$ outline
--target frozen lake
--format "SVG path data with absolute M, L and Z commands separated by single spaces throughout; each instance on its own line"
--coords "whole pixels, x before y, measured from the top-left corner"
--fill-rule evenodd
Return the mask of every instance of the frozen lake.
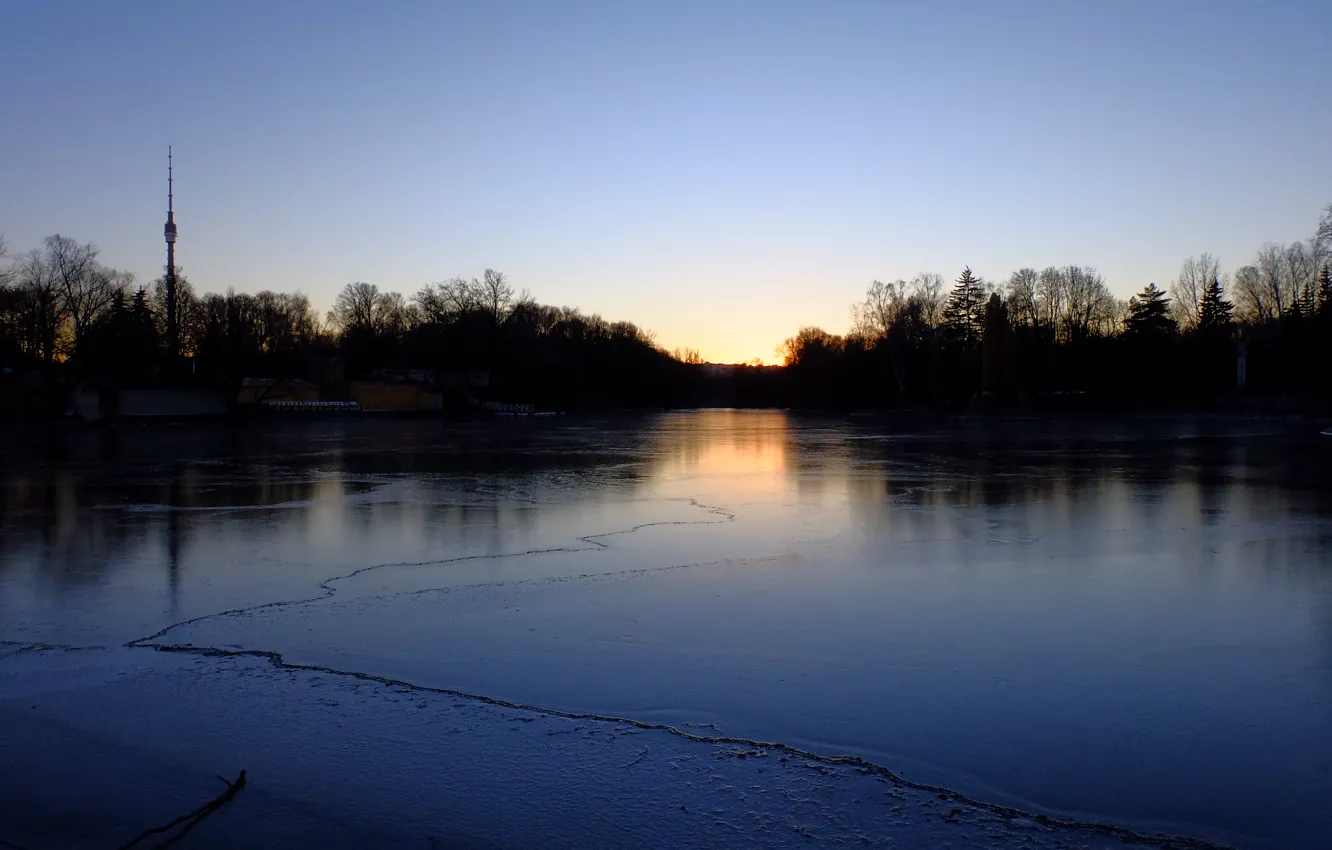
M 187 811 L 218 792 L 213 775 L 248 770 L 252 786 L 190 835 L 183 847 L 298 844 L 492 846 L 1113 846 L 1143 834 L 1192 837 L 1160 846 L 1325 847 L 1332 820 L 1332 440 L 1273 420 L 959 420 L 927 429 L 759 411 L 695 411 L 599 420 L 575 418 L 455 424 L 419 420 L 315 419 L 258 427 L 186 426 L 90 431 L 0 453 L 0 847 L 104 846 Z

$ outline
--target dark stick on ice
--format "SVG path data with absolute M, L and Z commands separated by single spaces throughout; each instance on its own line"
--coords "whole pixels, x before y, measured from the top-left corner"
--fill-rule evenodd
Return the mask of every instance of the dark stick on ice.
M 229 786 L 222 794 L 189 813 L 185 814 L 162 826 L 145 830 L 129 842 L 120 846 L 119 850 L 128 850 L 151 836 L 167 832 L 182 824 L 187 824 L 178 834 L 154 846 L 160 848 L 167 847 L 180 841 L 203 819 L 231 800 L 246 784 L 246 771 L 242 770 L 235 781 L 221 780 Z

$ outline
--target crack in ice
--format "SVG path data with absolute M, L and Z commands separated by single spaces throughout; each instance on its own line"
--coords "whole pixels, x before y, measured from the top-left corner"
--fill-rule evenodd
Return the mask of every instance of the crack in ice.
M 413 692 L 436 694 L 508 709 L 570 719 L 623 725 L 646 731 L 660 731 L 691 742 L 731 745 L 778 752 L 821 765 L 851 767 L 864 774 L 879 776 L 899 787 L 935 794 L 942 800 L 960 803 L 1007 818 L 1025 818 L 1049 828 L 1087 831 L 1131 843 L 1154 845 L 1165 850 L 1225 850 L 1226 846 L 1198 838 L 1142 832 L 1112 824 L 1036 814 L 1014 807 L 973 798 L 947 787 L 908 779 L 885 766 L 854 755 L 829 755 L 808 750 L 786 743 L 723 735 L 708 735 L 692 732 L 675 725 L 593 712 L 579 712 L 534 705 L 456 689 L 425 685 L 372 673 L 287 661 L 280 652 L 258 649 L 230 649 L 166 643 L 134 642 L 135 646 L 167 653 L 176 653 L 215 658 L 253 658 L 265 660 L 278 669 L 314 673 L 355 679 Z
M 723 519 L 717 520 L 671 520 L 642 523 L 623 529 L 581 536 L 573 538 L 588 545 L 539 548 L 515 552 L 472 555 L 430 560 L 390 562 L 361 567 L 349 572 L 320 580 L 316 585 L 322 592 L 318 595 L 299 599 L 281 600 L 234 608 L 202 615 L 172 623 L 152 634 L 129 641 L 124 646 L 131 648 L 149 647 L 155 641 L 178 628 L 212 619 L 253 613 L 261 610 L 304 605 L 326 600 L 334 596 L 337 591 L 332 585 L 369 572 L 386 569 L 434 566 L 475 561 L 523 558 L 543 555 L 606 551 L 610 548 L 609 544 L 601 542 L 601 538 L 629 534 L 651 527 L 724 524 L 736 520 L 736 515 L 722 508 L 704 504 L 694 499 L 688 499 L 690 504 Z
M 333 584 L 373 571 L 393 568 L 432 566 L 489 559 L 534 557 L 549 554 L 604 551 L 611 548 L 603 539 L 654 527 L 728 523 L 737 518 L 731 511 L 690 499 L 688 503 L 723 519 L 662 521 L 643 523 L 624 529 L 576 537 L 584 546 L 549 547 L 509 553 L 465 556 L 413 562 L 392 562 L 367 566 L 319 581 L 320 595 L 300 599 L 282 600 L 230 609 L 175 622 L 154 633 L 126 642 L 125 647 L 212 658 L 252 658 L 266 660 L 274 668 L 355 679 L 414 692 L 436 694 L 502 708 L 565 718 L 622 725 L 641 730 L 662 732 L 690 742 L 729 745 L 776 752 L 820 765 L 855 768 L 859 773 L 877 776 L 896 786 L 936 795 L 942 800 L 956 802 L 1006 818 L 1031 820 L 1047 828 L 1089 832 L 1129 843 L 1151 845 L 1168 850 L 1226 850 L 1226 846 L 1200 838 L 1143 832 L 1114 824 L 1050 816 L 972 797 L 943 786 L 908 779 L 885 766 L 855 755 L 832 755 L 810 751 L 788 743 L 690 731 L 682 726 L 718 728 L 711 724 L 668 724 L 606 714 L 549 708 L 456 689 L 425 685 L 368 672 L 287 661 L 281 653 L 271 650 L 197 646 L 159 641 L 174 629 L 212 619 L 253 613 L 261 610 L 309 604 L 331 598 L 338 592 Z M 450 588 L 431 588 L 410 593 L 436 592 Z M 646 748 L 630 765 L 646 756 Z M 666 566 L 670 569 L 700 564 Z M 638 574 L 649 569 L 624 571 Z
M 52 652 L 66 652 L 105 651 L 107 647 L 100 645 L 74 645 L 4 640 L 0 640 L 0 646 L 5 648 L 4 652 L 0 653 L 0 657 L 16 656 L 27 653 Z

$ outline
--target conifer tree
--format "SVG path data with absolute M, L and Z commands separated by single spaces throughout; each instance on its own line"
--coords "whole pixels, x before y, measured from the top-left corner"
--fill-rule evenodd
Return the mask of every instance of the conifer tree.
M 1317 315 L 1319 309 L 1318 290 L 1314 282 L 1308 282 L 1304 286 L 1300 296 L 1300 304 L 1302 312 L 1307 316 L 1311 317 Z
M 1301 295 L 1297 295 L 1292 301 L 1290 306 L 1284 316 L 1297 324 L 1306 316 L 1306 299 Z
M 980 280 L 967 265 L 963 270 L 947 300 L 943 313 L 943 325 L 948 335 L 957 340 L 971 344 L 979 341 L 985 318 L 985 305 L 986 301 L 984 287 Z
M 1213 277 L 1212 281 L 1208 284 L 1203 293 L 1199 307 L 1199 329 L 1205 332 L 1215 332 L 1228 330 L 1231 324 L 1234 308 L 1233 304 L 1225 298 L 1219 279 Z
M 1125 334 L 1134 337 L 1159 337 L 1175 333 L 1177 329 L 1176 323 L 1169 315 L 1170 300 L 1164 291 L 1156 287 L 1155 283 L 1151 283 L 1140 293 L 1130 298 L 1129 305 L 1129 315 L 1125 322 Z

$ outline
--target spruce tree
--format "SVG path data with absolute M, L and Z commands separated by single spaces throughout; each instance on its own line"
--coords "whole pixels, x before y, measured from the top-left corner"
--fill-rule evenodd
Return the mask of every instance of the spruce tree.
M 978 341 L 984 324 L 985 316 L 985 292 L 982 282 L 967 265 L 957 280 L 955 286 L 949 296 L 943 311 L 943 326 L 950 337 L 970 344 Z
M 147 301 L 147 295 L 144 288 L 140 287 L 135 293 L 131 309 L 136 318 L 143 316 L 152 316 Z
M 1231 324 L 1234 308 L 1233 304 L 1224 298 L 1224 293 L 1218 278 L 1214 277 L 1204 290 L 1199 307 L 1199 328 L 1204 332 L 1215 332 L 1227 330 Z
M 1305 317 L 1305 300 L 1301 295 L 1297 294 L 1284 317 L 1297 324 Z
M 1311 317 L 1317 315 L 1319 310 L 1318 291 L 1313 282 L 1308 282 L 1304 287 L 1301 294 L 1301 308 L 1304 315 Z
M 1177 330 L 1176 322 L 1169 316 L 1169 299 L 1164 291 L 1151 282 L 1141 293 L 1130 298 L 1129 307 L 1129 315 L 1125 322 L 1125 334 L 1134 337 L 1157 337 L 1172 334 Z

